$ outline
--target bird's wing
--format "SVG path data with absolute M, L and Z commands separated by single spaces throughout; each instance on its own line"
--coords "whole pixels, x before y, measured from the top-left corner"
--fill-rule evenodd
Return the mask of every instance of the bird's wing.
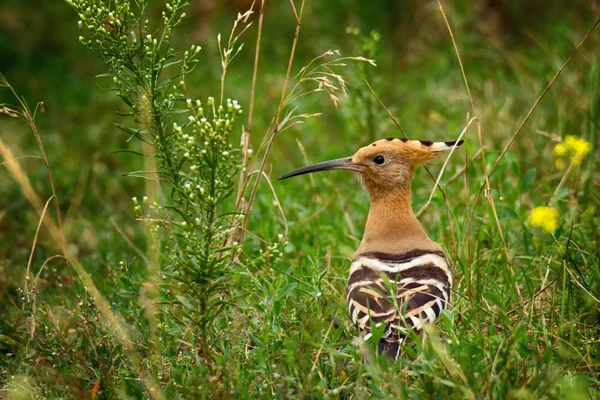
M 360 330 L 366 332 L 365 339 L 370 338 L 372 326 L 385 326 L 382 340 L 388 342 L 403 342 L 408 330 L 420 331 L 426 323 L 432 323 L 447 306 L 450 299 L 451 276 L 443 253 L 414 252 L 411 256 L 405 257 L 377 254 L 377 259 L 371 254 L 358 256 L 352 264 L 348 284 L 348 304 L 351 317 Z

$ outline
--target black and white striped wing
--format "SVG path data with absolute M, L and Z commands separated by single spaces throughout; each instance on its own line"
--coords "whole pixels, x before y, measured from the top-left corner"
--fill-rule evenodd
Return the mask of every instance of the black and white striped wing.
M 347 296 L 349 311 L 353 321 L 361 331 L 365 331 L 365 340 L 370 339 L 372 326 L 385 326 L 384 334 L 379 345 L 379 350 L 394 358 L 398 356 L 400 346 L 403 342 L 409 329 L 419 332 L 426 323 L 434 322 L 442 311 L 449 303 L 452 277 L 443 252 L 416 250 L 399 255 L 383 253 L 367 253 L 357 256 L 351 265 Z

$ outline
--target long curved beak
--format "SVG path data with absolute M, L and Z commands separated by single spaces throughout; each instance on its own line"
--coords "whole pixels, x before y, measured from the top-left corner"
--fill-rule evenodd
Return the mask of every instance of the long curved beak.
M 283 175 L 278 178 L 280 180 L 286 179 L 295 176 L 315 172 L 329 170 L 345 170 L 360 171 L 361 164 L 353 163 L 352 161 L 352 157 L 346 157 L 344 158 L 336 159 L 322 162 L 299 168 L 295 170 L 289 172 Z

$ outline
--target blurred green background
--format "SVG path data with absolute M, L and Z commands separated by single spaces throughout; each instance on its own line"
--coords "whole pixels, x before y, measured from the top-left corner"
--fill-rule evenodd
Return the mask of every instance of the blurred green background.
M 305 98 L 298 103 L 302 112 L 324 112 L 321 118 L 311 119 L 277 139 L 270 168 L 278 175 L 304 162 L 296 144 L 296 137 L 310 150 L 310 161 L 349 154 L 374 139 L 400 134 L 366 88 L 363 79 L 368 78 L 378 95 L 399 119 L 409 137 L 440 140 L 456 136 L 464 126 L 470 108 L 456 56 L 436 1 L 347 1 L 307 2 L 293 71 L 329 49 L 340 49 L 343 55 L 362 55 L 376 60 L 377 68 L 349 66 L 343 73 L 349 84 L 349 98 L 336 110 L 326 96 Z M 0 5 L 0 70 L 32 109 L 38 101 L 44 104 L 36 119 L 56 178 L 63 207 L 81 221 L 76 230 L 84 230 L 91 217 L 107 224 L 106 216 L 131 219 L 128 198 L 142 192 L 142 182 L 133 178 L 112 179 L 127 172 L 142 169 L 140 158 L 112 152 L 125 148 L 138 149 L 139 143 L 126 143 L 126 136 L 113 125 L 123 120 L 115 112 L 125 108 L 110 89 L 111 82 L 94 77 L 104 72 L 103 65 L 78 42 L 77 16 L 62 1 L 4 0 Z M 569 2 L 532 0 L 523 2 L 485 0 L 447 2 L 446 6 L 482 124 L 485 144 L 496 148 L 504 144 L 533 102 L 594 21 L 599 11 L 598 2 L 580 1 Z M 236 13 L 249 9 L 251 0 L 200 0 L 192 2 L 183 26 L 176 31 L 175 45 L 185 50 L 191 43 L 203 46 L 202 61 L 187 81 L 193 95 L 202 98 L 218 93 L 220 66 L 215 37 L 219 32 L 227 36 Z M 593 35 L 568 68 L 569 75 L 560 79 L 535 113 L 541 123 L 528 125 L 511 149 L 514 153 L 549 152 L 546 139 L 533 133 L 538 130 L 560 134 L 580 131 L 580 119 L 566 116 L 584 112 L 577 107 L 597 56 L 598 35 Z M 293 16 L 287 1 L 267 1 L 253 135 L 258 143 L 276 112 L 294 31 Z M 36 217 L 30 215 L 18 187 L 5 173 L 0 176 L 3 195 L 0 199 L 0 259 L 22 263 L 29 255 L 29 239 L 36 228 Z M 246 46 L 230 67 L 226 89 L 228 96 L 238 99 L 247 110 L 251 81 L 256 29 L 250 29 L 242 39 Z M 0 132 L 17 155 L 38 155 L 37 142 L 26 126 L 4 116 L 0 122 Z M 38 158 L 22 159 L 43 198 L 47 196 L 46 173 Z M 0 89 L 0 103 L 16 104 L 11 92 Z M 151 2 L 150 14 L 158 18 L 162 2 Z M 523 158 L 523 171 L 537 162 L 535 157 Z M 356 35 L 347 34 L 348 26 L 361 31 Z M 572 100 L 569 104 L 555 102 L 565 96 Z

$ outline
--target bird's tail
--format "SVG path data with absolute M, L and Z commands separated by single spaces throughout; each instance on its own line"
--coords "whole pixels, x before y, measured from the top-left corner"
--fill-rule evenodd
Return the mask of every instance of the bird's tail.
M 380 339 L 378 346 L 378 352 L 380 355 L 383 354 L 390 359 L 395 360 L 397 359 L 400 353 L 401 344 L 403 343 L 403 338 L 398 341 L 387 341 L 384 339 Z

